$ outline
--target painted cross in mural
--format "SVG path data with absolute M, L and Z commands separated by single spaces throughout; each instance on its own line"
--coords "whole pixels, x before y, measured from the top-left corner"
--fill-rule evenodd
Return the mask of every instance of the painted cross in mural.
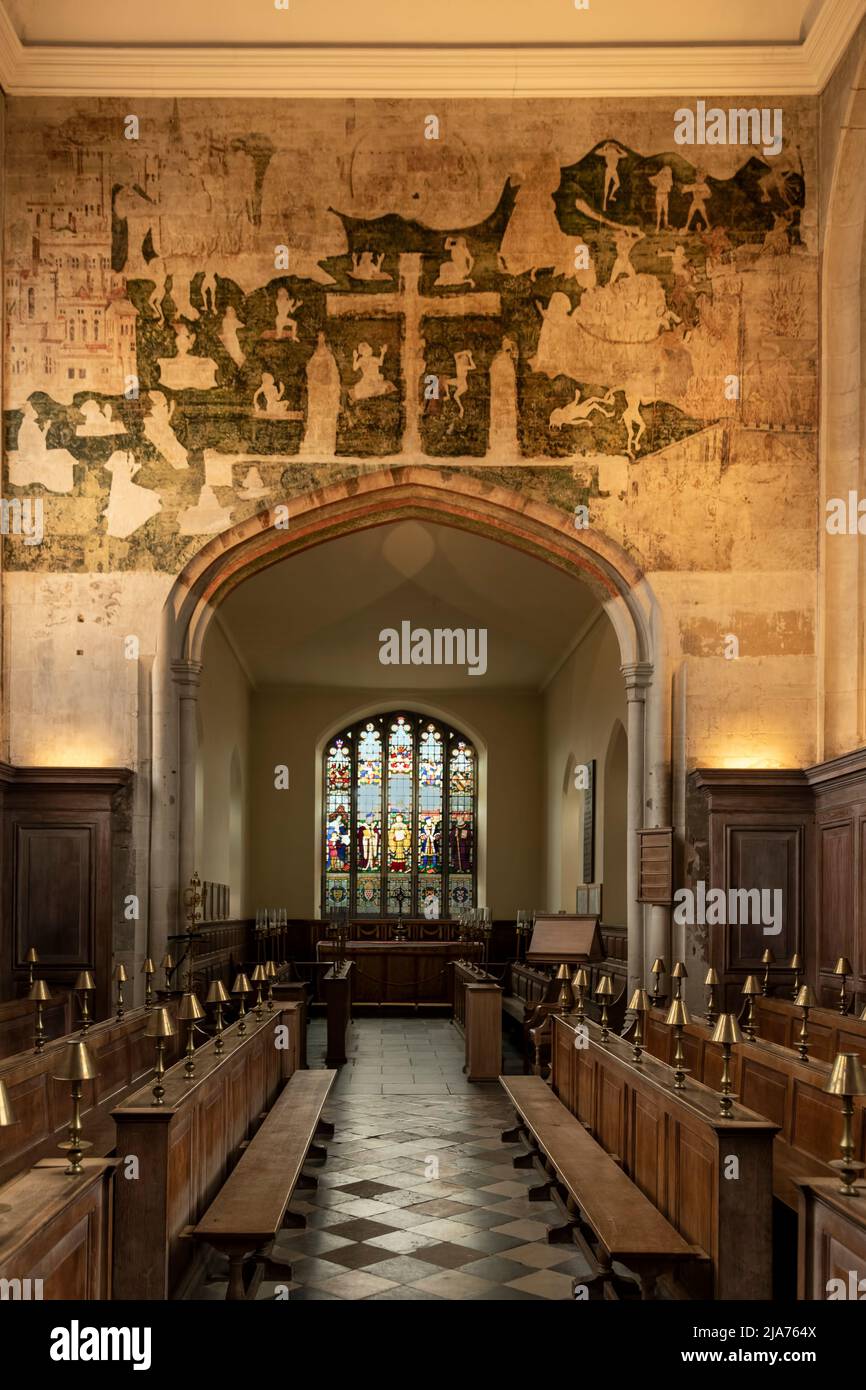
M 501 296 L 494 292 L 471 292 L 453 296 L 425 296 L 419 291 L 422 257 L 418 252 L 399 255 L 399 286 L 397 290 L 355 295 L 329 292 L 326 297 L 327 311 L 330 316 L 370 319 L 398 315 L 403 319 L 401 370 L 405 394 L 405 412 L 402 445 L 404 454 L 411 456 L 421 451 L 419 387 L 425 371 L 422 323 L 427 317 L 460 318 L 470 315 L 497 316 L 501 314 Z M 395 386 L 382 375 L 386 350 L 381 348 L 378 355 L 368 343 L 361 341 L 352 360 L 360 379 L 348 392 L 353 401 L 384 393 Z M 461 387 L 465 392 L 467 370 L 472 359 L 471 352 L 464 349 L 456 354 L 456 377 L 445 381 L 444 389 L 447 399 L 455 401 L 462 416 Z

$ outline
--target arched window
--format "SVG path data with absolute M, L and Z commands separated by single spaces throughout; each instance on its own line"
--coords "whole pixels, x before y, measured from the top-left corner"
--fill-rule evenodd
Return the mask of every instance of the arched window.
M 473 744 L 458 731 L 424 716 L 405 711 L 370 716 L 332 738 L 324 755 L 323 917 L 342 909 L 351 916 L 452 918 L 475 904 L 477 760 Z

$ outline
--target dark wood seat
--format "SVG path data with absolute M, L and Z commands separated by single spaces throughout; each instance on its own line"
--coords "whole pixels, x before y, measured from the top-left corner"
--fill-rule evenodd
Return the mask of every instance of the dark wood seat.
M 564 1209 L 565 1225 L 549 1228 L 548 1240 L 575 1239 L 594 1270 L 591 1280 L 575 1282 L 600 1285 L 606 1298 L 638 1293 L 643 1298 L 653 1298 L 657 1278 L 681 1262 L 701 1258 L 702 1253 L 691 1247 L 553 1093 L 539 1076 L 500 1076 L 500 1081 L 518 1116 L 518 1127 L 503 1134 L 503 1142 L 516 1142 L 522 1137 L 530 1144 L 530 1153 L 516 1156 L 515 1167 L 538 1166 L 545 1181 L 529 1193 L 531 1199 L 555 1199 Z M 612 1269 L 614 1259 L 635 1273 L 636 1281 L 623 1278 Z
M 228 1299 L 251 1298 L 265 1273 L 284 1279 L 290 1277 L 290 1266 L 274 1258 L 270 1251 L 274 1240 L 285 1224 L 303 1224 L 303 1219 L 286 1213 L 293 1194 L 297 1186 L 315 1186 L 315 1179 L 301 1173 L 307 1158 L 324 1158 L 324 1150 L 313 1143 L 317 1135 L 333 1134 L 333 1127 L 322 1120 L 322 1111 L 336 1076 L 335 1069 L 299 1071 L 293 1074 L 251 1141 L 245 1147 L 237 1165 L 198 1224 L 190 1233 L 194 1239 L 205 1242 L 229 1258 Z

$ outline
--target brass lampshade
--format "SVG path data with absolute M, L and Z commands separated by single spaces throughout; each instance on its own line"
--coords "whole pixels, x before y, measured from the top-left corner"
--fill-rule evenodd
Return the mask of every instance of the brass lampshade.
M 806 984 L 799 989 L 795 1003 L 798 1007 L 810 1009 L 818 1006 L 818 1000 L 813 989 L 810 985 Z
M 811 1009 L 817 1006 L 818 1000 L 810 985 L 806 984 L 800 988 L 795 1000 L 795 1005 L 803 1010 L 803 1015 L 799 1037 L 799 1056 L 801 1061 L 808 1062 L 808 1014 Z
M 840 1193 L 849 1196 L 859 1195 L 855 1185 L 858 1174 L 863 1171 L 864 1164 L 854 1160 L 853 1117 L 854 1110 L 853 1097 L 857 1095 L 866 1095 L 866 1071 L 857 1053 L 839 1053 L 834 1062 L 830 1077 L 824 1089 L 826 1093 L 839 1096 L 842 1100 L 843 1132 L 840 1144 L 841 1159 L 832 1161 L 831 1166 L 839 1170 L 841 1178 Z
M 853 968 L 847 957 L 840 956 L 835 964 L 833 973 L 837 976 L 841 978 L 841 985 L 839 1003 L 838 1008 L 841 1015 L 847 1015 L 847 1009 L 846 981 L 847 977 L 853 974 Z
M 76 977 L 74 989 L 79 998 L 81 1017 L 81 1036 L 85 1037 L 92 1021 L 89 1003 L 88 994 L 95 991 L 96 986 L 93 974 L 88 970 L 82 970 Z
M 195 993 L 187 992 L 183 994 L 178 1012 L 178 1018 L 186 1023 L 198 1020 L 205 1016 L 205 1011 Z
M 162 1083 L 165 1070 L 165 1049 L 166 1039 L 175 1035 L 176 1029 L 169 1009 L 165 1006 L 157 1006 L 150 1014 L 145 1030 L 145 1035 L 156 1040 L 155 1079 L 153 1089 L 154 1105 L 164 1104 L 165 1089 Z
M 166 990 L 170 989 L 170 976 L 175 967 L 176 963 L 171 953 L 167 951 L 161 962 L 159 967 L 163 969 Z
M 556 979 L 560 984 L 559 992 L 557 1001 L 558 1011 L 563 1014 L 569 1013 L 574 1005 L 574 996 L 569 969 L 567 963 L 561 963 L 556 973 Z
M 57 1146 L 68 1153 L 69 1163 L 64 1172 L 68 1176 L 79 1176 L 83 1171 L 81 1160 L 83 1151 L 91 1145 L 82 1139 L 81 1102 L 83 1083 L 96 1077 L 97 1073 L 87 1043 L 81 1038 L 67 1041 L 60 1054 L 59 1069 L 54 1074 L 54 1080 L 70 1082 L 72 1107 L 68 1139 Z
M 32 986 L 34 979 L 34 968 L 39 962 L 39 958 L 38 953 L 35 947 L 30 947 L 27 952 L 25 958 L 25 962 L 28 966 L 28 983 Z
M 576 969 L 571 981 L 572 1001 L 578 1021 L 582 1023 L 585 1013 L 586 995 L 590 985 L 590 976 L 585 967 L 581 966 Z
M 232 994 L 239 997 L 238 1024 L 238 1036 L 243 1037 L 246 1031 L 245 1013 L 246 1015 L 245 998 L 251 991 L 251 984 L 247 974 L 238 971 L 231 992 Z
M 632 1061 L 638 1065 L 642 1060 L 642 1048 L 644 1040 L 644 1018 L 650 1007 L 649 997 L 645 989 L 639 988 L 634 990 L 629 1003 L 629 1010 L 635 1014 L 633 1041 Z
M 123 989 L 124 984 L 128 981 L 128 975 L 125 966 L 120 962 L 116 967 L 114 975 L 117 986 L 117 994 L 116 1017 L 121 1020 L 124 1017 L 125 1011 Z
M 89 970 L 83 970 L 77 976 L 74 985 L 75 991 L 93 991 L 96 987 L 93 975 Z
M 94 1079 L 97 1075 L 89 1048 L 86 1042 L 80 1039 L 69 1039 L 60 1053 L 59 1069 L 54 1074 L 54 1080 L 73 1082 L 82 1082 Z
M 28 999 L 36 1003 L 34 1033 L 34 1052 L 40 1054 L 44 1051 L 45 1039 L 45 1031 L 43 1019 L 43 1011 L 45 1002 L 50 1001 L 51 995 L 46 982 L 42 979 L 34 979 L 28 992 Z
M 688 977 L 688 973 L 685 965 L 683 961 L 676 960 L 672 973 L 672 978 L 675 982 L 675 998 L 681 997 L 682 981 Z
M 730 1065 L 732 1047 L 743 1041 L 743 1035 L 736 1017 L 733 1013 L 722 1013 L 715 1025 L 711 1041 L 722 1046 L 723 1060 L 720 1091 L 720 1112 L 723 1117 L 729 1117 L 733 1104 L 733 1094 L 731 1086 Z
M 735 1014 L 731 1013 L 722 1013 L 716 1023 L 711 1038 L 711 1042 L 722 1045 L 727 1044 L 732 1046 L 739 1044 L 743 1041 L 743 1034 Z
M 707 990 L 707 1000 L 706 1015 L 707 1023 L 712 1027 L 715 1023 L 717 1015 L 716 1008 L 716 990 L 720 982 L 717 971 L 711 966 L 707 972 L 704 983 Z
M 775 956 L 771 948 L 767 947 L 764 951 L 761 958 L 761 962 L 765 967 L 762 985 L 762 994 L 766 997 L 769 987 L 769 980 L 770 968 L 775 962 Z
M 264 967 L 266 974 L 269 979 L 276 977 L 277 973 L 276 963 L 272 960 L 267 960 Z
M 676 1027 L 682 1027 L 691 1022 L 691 1019 L 685 1002 L 681 998 L 676 998 L 671 1004 L 665 1018 L 666 1025 Z
M 804 967 L 802 958 L 799 952 L 795 952 L 790 961 L 789 967 L 794 973 L 794 978 L 792 992 L 793 999 L 796 999 L 800 986 L 800 977 Z
M 205 1003 L 210 1004 L 220 1003 L 222 1004 L 230 1002 L 230 996 L 221 980 L 213 980 L 209 987 Z
M 152 960 L 149 956 L 143 963 L 140 973 L 144 974 L 145 978 L 145 1009 L 150 1010 L 153 1003 L 153 992 L 151 982 L 152 978 L 155 973 L 155 967 Z
M 255 1015 L 256 1019 L 260 1021 L 263 1017 L 262 1008 L 263 1001 L 262 996 L 262 985 L 268 980 L 264 966 L 259 962 L 255 967 L 251 979 L 256 988 L 256 1006 Z
M 683 1029 L 690 1021 L 688 1009 L 681 997 L 677 996 L 672 1002 L 664 1022 L 674 1029 L 675 1040 L 674 1063 L 675 1073 L 674 1088 L 680 1090 L 684 1089 L 686 1072 L 683 1067 L 684 1056 L 682 1044 Z
M 608 1020 L 608 1000 L 614 996 L 614 987 L 610 975 L 605 974 L 600 976 L 596 989 L 596 996 L 601 1004 L 601 1038 L 605 1042 L 609 1035 Z
M 49 989 L 46 983 L 43 979 L 36 979 L 31 986 L 27 996 L 29 1000 L 42 1003 L 49 1001 L 52 997 Z
M 658 1005 L 660 999 L 659 984 L 660 977 L 665 973 L 667 968 L 664 959 L 660 957 L 654 960 L 651 970 L 653 977 L 653 984 L 652 1001 L 653 1005 Z
M 742 988 L 742 994 L 748 998 L 748 1008 L 743 1030 L 748 1040 L 752 1041 L 756 1038 L 755 1009 L 755 998 L 762 993 L 761 984 L 755 975 L 749 975 Z

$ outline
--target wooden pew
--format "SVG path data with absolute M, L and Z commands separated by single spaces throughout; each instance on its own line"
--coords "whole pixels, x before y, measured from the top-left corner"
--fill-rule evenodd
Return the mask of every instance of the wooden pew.
M 47 1043 L 43 1054 L 25 1053 L 0 1061 L 0 1077 L 6 1084 L 16 1123 L 0 1129 L 0 1183 L 56 1152 L 57 1141 L 63 1137 L 70 1117 L 70 1083 L 53 1080 L 67 1038 L 58 1038 Z M 153 1041 L 144 1035 L 149 1013 L 143 1008 L 131 1009 L 122 1020 L 111 1018 L 92 1025 L 86 1036 L 98 1076 L 83 1087 L 82 1109 L 85 1137 L 93 1146 L 87 1153 L 92 1157 L 110 1155 L 115 1145 L 115 1130 L 110 1111 L 152 1073 L 155 1051 Z M 181 1040 L 179 1035 L 167 1040 L 167 1059 L 169 1064 L 177 1054 Z M 168 1005 L 175 1012 L 175 1001 Z M 78 1032 L 66 1036 L 78 1038 Z
M 839 1193 L 839 1174 L 832 1178 L 800 1179 L 798 1184 L 800 1191 L 798 1268 L 798 1299 L 824 1301 L 832 1291 L 836 1299 L 866 1299 L 866 1187 L 859 1189 L 856 1197 Z M 830 1280 L 841 1281 L 841 1289 L 838 1283 L 831 1289 Z
M 838 1052 L 857 1052 L 866 1063 L 866 1021 L 852 1015 L 841 1015 L 838 1011 L 827 1008 L 810 1009 L 808 1029 L 810 1056 L 832 1064 Z M 794 1005 L 793 1001 L 777 997 L 759 996 L 756 1000 L 757 1028 L 760 1039 L 797 1050 L 803 1011 Z
M 626 1174 L 669 1220 L 689 1244 L 708 1254 L 712 1271 L 712 1294 L 717 1299 L 769 1299 L 772 1295 L 772 1141 L 778 1125 L 737 1103 L 728 1119 L 720 1116 L 718 1094 L 689 1076 L 683 1093 L 674 1089 L 672 1068 L 645 1053 L 640 1065 L 632 1062 L 632 1044 L 612 1035 L 602 1043 L 598 1026 L 586 1021 L 584 1037 L 579 1039 L 574 1017 L 553 1016 L 552 1089 L 606 1151 L 619 1159 Z M 691 1296 L 704 1297 L 694 1266 L 682 1272 Z
M 452 1020 L 464 1035 L 465 1045 L 465 1061 L 463 1069 L 470 1081 L 496 1081 L 502 1069 L 502 990 L 496 980 L 484 970 L 463 962 L 453 962 L 454 1011 Z
M 0 1058 L 6 1059 L 23 1052 L 32 1051 L 34 1038 L 35 1004 L 23 997 L 0 1002 Z M 45 1005 L 43 1011 L 43 1021 L 46 1039 L 51 1039 L 65 1035 L 72 1027 L 71 1010 L 71 995 L 65 991 L 55 991 L 50 1002 Z
M 634 1271 L 641 1299 L 652 1299 L 659 1276 L 671 1274 L 678 1265 L 702 1256 L 691 1247 L 553 1093 L 540 1076 L 500 1077 L 499 1081 L 514 1107 L 518 1120 L 517 1129 L 504 1132 L 503 1142 L 514 1142 L 523 1134 L 530 1146 L 530 1153 L 514 1158 L 515 1167 L 525 1167 L 527 1158 L 539 1168 L 545 1181 L 529 1195 L 533 1198 L 561 1197 L 566 1226 L 548 1230 L 548 1240 L 574 1237 L 594 1272 L 588 1284 L 599 1283 L 606 1296 L 622 1296 L 634 1288 L 631 1280 L 626 1280 L 613 1269 L 614 1260 Z M 565 1189 L 565 1198 L 559 1196 L 557 1183 Z
M 254 1298 L 258 1284 L 263 1276 L 290 1278 L 291 1269 L 272 1257 L 273 1242 L 286 1222 L 287 1209 L 316 1135 L 323 1132 L 322 1111 L 337 1073 L 331 1069 L 298 1071 L 290 1079 L 250 1143 L 244 1149 L 239 1162 L 192 1233 L 195 1239 L 206 1243 L 229 1258 L 229 1277 L 226 1299 Z M 315 1186 L 315 1179 L 308 1179 L 307 1186 Z
M 89 1158 L 82 1159 L 83 1175 L 76 1177 L 66 1175 L 67 1158 L 45 1159 L 29 1170 L 21 1173 L 0 1188 L 0 1279 L 21 1281 L 10 1296 L 70 1300 L 103 1300 L 111 1298 L 111 1245 L 113 1188 L 116 1160 Z
M 833 1173 L 828 1162 L 838 1156 L 842 1130 L 842 1118 L 839 1098 L 823 1092 L 831 1071 L 831 1063 L 817 1058 L 804 1063 L 792 1049 L 759 1038 L 734 1046 L 731 1061 L 732 1085 L 742 1104 L 772 1120 L 780 1128 L 773 1144 L 773 1194 L 793 1211 L 798 1209 L 800 1195 L 797 1179 L 803 1176 L 828 1177 Z M 697 1017 L 684 1030 L 685 1065 L 695 1079 L 716 1089 L 721 1082 L 722 1049 L 710 1041 L 711 1028 Z M 647 1050 L 669 1064 L 673 1047 L 672 1030 L 664 1024 L 664 1010 L 653 1009 L 647 1016 Z M 866 1159 L 866 1096 L 855 1098 L 854 1125 L 855 1159 Z M 838 1023 L 845 1029 L 846 1019 L 837 1014 Z M 812 1016 L 810 1012 L 809 1035 L 811 1039 Z M 848 1027 L 858 1022 L 849 1018 Z
M 351 1020 L 352 980 L 355 964 L 347 959 L 339 968 L 334 964 L 325 973 L 322 980 L 322 987 L 326 1008 L 327 1043 L 325 1064 L 329 1068 L 345 1064 L 347 1060 L 346 1039 Z
M 187 1081 L 181 1061 L 165 1073 L 165 1105 L 153 1106 L 150 1086 L 134 1092 L 112 1113 L 117 1129 L 117 1153 L 121 1159 L 132 1156 L 138 1159 L 138 1177 L 118 1179 L 115 1198 L 114 1297 L 122 1299 L 166 1299 L 182 1295 L 198 1277 L 196 1244 L 184 1233 L 195 1226 L 226 1179 L 244 1141 L 250 1138 L 295 1068 L 298 1054 L 298 1004 L 284 1003 L 257 1020 L 253 1012 L 246 1016 L 246 1036 L 239 1037 L 237 1022 L 223 1032 L 224 1052 L 218 1055 L 212 1040 L 195 1050 L 195 1078 Z M 274 1033 L 282 1025 L 288 1029 L 287 1035 Z M 288 1047 L 276 1045 L 287 1037 Z

